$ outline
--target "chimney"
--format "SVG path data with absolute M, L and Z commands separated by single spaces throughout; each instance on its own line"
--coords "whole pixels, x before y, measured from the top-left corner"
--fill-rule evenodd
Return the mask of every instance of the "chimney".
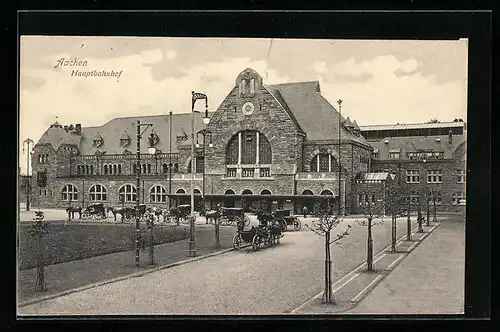
M 81 124 L 76 124 L 75 126 L 75 130 L 77 134 L 81 134 Z
M 451 146 L 452 142 L 452 131 L 450 127 L 448 134 L 448 142 Z

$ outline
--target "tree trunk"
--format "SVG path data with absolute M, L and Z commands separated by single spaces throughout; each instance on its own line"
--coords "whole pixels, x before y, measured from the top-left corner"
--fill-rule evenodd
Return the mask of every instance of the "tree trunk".
M 149 245 L 149 265 L 155 265 L 154 250 L 154 232 L 153 227 L 151 224 L 150 228 Z M 152 223 L 152 221 L 150 222 Z
M 430 209 L 428 197 L 426 197 L 427 202 L 426 203 L 426 226 L 430 226 Z
M 40 292 L 45 292 L 46 290 L 46 284 L 44 280 L 44 271 L 43 252 L 42 237 L 38 235 L 37 244 L 37 251 L 38 255 L 37 264 L 37 278 L 35 286 L 35 291 Z
M 219 222 L 219 218 L 217 217 L 216 216 L 214 220 L 215 224 L 215 249 L 219 249 L 221 248 L 220 241 L 220 233 Z
M 371 229 L 372 225 L 372 221 L 370 218 L 368 221 L 368 230 L 367 249 L 367 270 L 369 271 L 373 271 L 373 246 L 372 231 Z
M 396 216 L 392 216 L 392 235 L 391 250 L 394 252 L 396 252 L 397 231 L 396 226 L 397 228 L 396 221 L 397 223 L 397 218 Z
M 408 205 L 407 218 L 407 241 L 411 241 L 411 223 L 410 212 L 410 208 Z
M 422 223 L 422 214 L 421 203 L 419 199 L 418 214 L 418 231 L 419 233 L 423 232 Z
M 325 235 L 325 288 L 323 298 L 323 302 L 326 304 L 335 304 L 335 303 L 331 286 L 332 286 L 331 266 L 330 243 L 330 230 Z
M 436 199 L 437 198 L 433 197 L 433 222 L 437 222 L 436 209 Z

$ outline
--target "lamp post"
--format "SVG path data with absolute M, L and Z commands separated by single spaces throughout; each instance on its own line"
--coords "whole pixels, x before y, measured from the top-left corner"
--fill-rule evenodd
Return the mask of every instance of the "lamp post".
M 140 151 L 140 142 L 142 134 L 146 131 L 148 127 L 153 126 L 152 124 L 141 124 L 139 119 L 136 126 L 137 132 L 136 138 L 137 142 L 137 149 L 136 153 L 137 157 L 136 169 L 137 167 L 136 178 L 136 225 L 135 248 L 135 264 L 138 268 L 140 266 L 140 262 L 139 258 L 140 252 L 140 247 L 139 243 L 140 239 L 140 228 L 139 224 L 140 220 L 140 213 L 139 209 L 140 205 L 139 201 L 140 197 L 140 177 L 141 169 L 140 158 L 141 160 Z M 141 127 L 145 127 L 144 131 L 141 132 Z
M 154 248 L 154 214 L 150 212 L 148 220 L 148 227 L 150 232 L 149 237 L 149 265 L 155 265 Z M 149 138 L 149 146 L 148 150 L 149 154 L 154 156 L 155 158 L 155 163 L 157 167 L 157 156 L 160 151 L 155 146 L 154 148 L 155 140 L 155 135 L 152 131 Z M 158 174 L 158 172 L 155 173 Z
M 195 102 L 200 99 L 205 99 L 206 113 L 207 115 L 208 111 L 208 99 L 205 94 L 199 93 L 192 91 L 192 105 L 191 138 L 191 201 L 190 229 L 189 250 L 189 257 L 196 257 L 196 250 L 195 227 L 195 221 L 196 219 L 194 215 L 194 190 L 195 168 L 195 144 L 194 140 L 195 130 L 194 126 L 195 118 L 195 109 L 194 111 Z
M 168 171 L 169 175 L 168 190 L 168 205 L 169 211 L 171 208 L 171 192 L 172 172 L 172 123 L 173 116 L 172 118 L 173 113 L 171 110 L 169 113 L 170 120 L 169 125 L 170 125 L 169 132 L 169 158 Z
M 33 148 L 34 141 L 32 139 L 28 138 L 23 141 L 23 153 L 24 151 L 24 147 L 25 143 L 27 146 L 26 150 L 27 154 L 27 158 L 26 179 L 26 211 L 29 211 L 30 205 L 30 194 L 31 184 L 30 177 L 29 173 L 31 152 L 30 149 L 30 144 Z
M 341 206 L 341 128 L 341 109 L 342 101 L 340 98 L 337 102 L 339 106 L 339 113 L 338 128 L 339 132 L 338 133 L 339 147 L 338 168 L 338 186 L 339 198 L 338 209 L 339 217 L 342 213 Z
M 203 155 L 202 153 L 203 158 L 202 179 L 202 194 L 201 192 L 202 206 L 204 213 L 206 204 L 205 199 L 205 179 L 206 157 L 206 138 L 212 134 L 208 129 L 205 128 L 198 132 L 199 135 L 202 135 L 203 139 Z M 208 125 L 211 119 L 207 116 L 203 118 L 204 125 Z M 199 148 L 200 146 L 197 139 L 196 147 Z M 210 140 L 209 147 L 213 146 L 211 139 Z

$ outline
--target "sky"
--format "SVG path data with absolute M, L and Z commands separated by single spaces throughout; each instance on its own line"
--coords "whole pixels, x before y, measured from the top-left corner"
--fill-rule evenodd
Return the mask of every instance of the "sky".
M 342 112 L 360 125 L 425 122 L 436 117 L 440 121 L 452 121 L 456 118 L 467 119 L 467 40 L 448 41 L 410 40 L 367 40 L 208 38 L 85 37 L 67 36 L 22 36 L 20 46 L 19 162 L 24 175 L 26 167 L 26 154 L 22 149 L 24 139 L 31 138 L 36 143 L 48 127 L 57 120 L 62 124 L 81 123 L 83 127 L 100 126 L 117 117 L 190 112 L 192 90 L 208 95 L 210 110 L 215 110 L 234 86 L 237 75 L 246 68 L 253 68 L 263 77 L 264 85 L 305 81 L 319 81 L 322 95 L 333 105 L 342 98 Z M 106 70 L 120 73 L 119 77 L 87 77 L 72 75 L 74 70 L 85 72 Z M 86 66 L 58 66 L 60 59 L 86 61 Z

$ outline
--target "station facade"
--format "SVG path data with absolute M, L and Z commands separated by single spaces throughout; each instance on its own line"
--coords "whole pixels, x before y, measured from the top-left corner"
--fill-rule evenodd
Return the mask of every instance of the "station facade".
M 411 185 L 417 187 L 416 179 L 407 177 L 418 169 L 421 183 L 429 178 L 435 191 L 441 194 L 439 210 L 460 212 L 465 207 L 465 124 L 461 122 L 413 125 L 417 131 L 402 127 L 380 128 L 373 126 L 360 127 L 355 121 L 340 115 L 338 102 L 335 107 L 322 96 L 318 81 L 267 85 L 256 71 L 248 68 L 239 74 L 232 89 L 216 110 L 209 113 L 210 121 L 207 126 L 202 123 L 203 113 L 194 113 L 195 143 L 191 138 L 192 113 L 116 118 L 99 127 L 83 127 L 79 124 L 64 126 L 56 122 L 50 126 L 34 147 L 32 158 L 33 180 L 32 201 L 35 206 L 58 208 L 103 203 L 107 206 L 134 206 L 138 194 L 141 204 L 166 208 L 190 202 L 192 161 L 195 170 L 194 183 L 197 210 L 210 209 L 218 204 L 249 209 L 255 201 L 264 201 L 277 208 L 289 208 L 298 214 L 305 205 L 313 213 L 315 197 L 329 195 L 337 207 L 340 201 L 341 213 L 356 213 L 365 198 L 359 194 L 357 188 L 368 185 L 376 196 L 382 195 L 387 181 L 405 181 L 409 178 Z M 153 125 L 143 133 L 140 141 L 141 167 L 137 170 L 137 122 Z M 140 187 L 136 187 L 136 173 L 140 171 Z M 154 155 L 146 153 L 152 145 L 157 149 Z M 191 160 L 191 145 L 195 144 L 195 158 Z M 440 176 L 440 181 L 434 181 L 434 176 Z M 397 158 L 394 153 L 398 148 L 400 152 Z M 430 126 L 440 128 L 431 132 Z M 462 175 L 464 180 L 455 181 Z

